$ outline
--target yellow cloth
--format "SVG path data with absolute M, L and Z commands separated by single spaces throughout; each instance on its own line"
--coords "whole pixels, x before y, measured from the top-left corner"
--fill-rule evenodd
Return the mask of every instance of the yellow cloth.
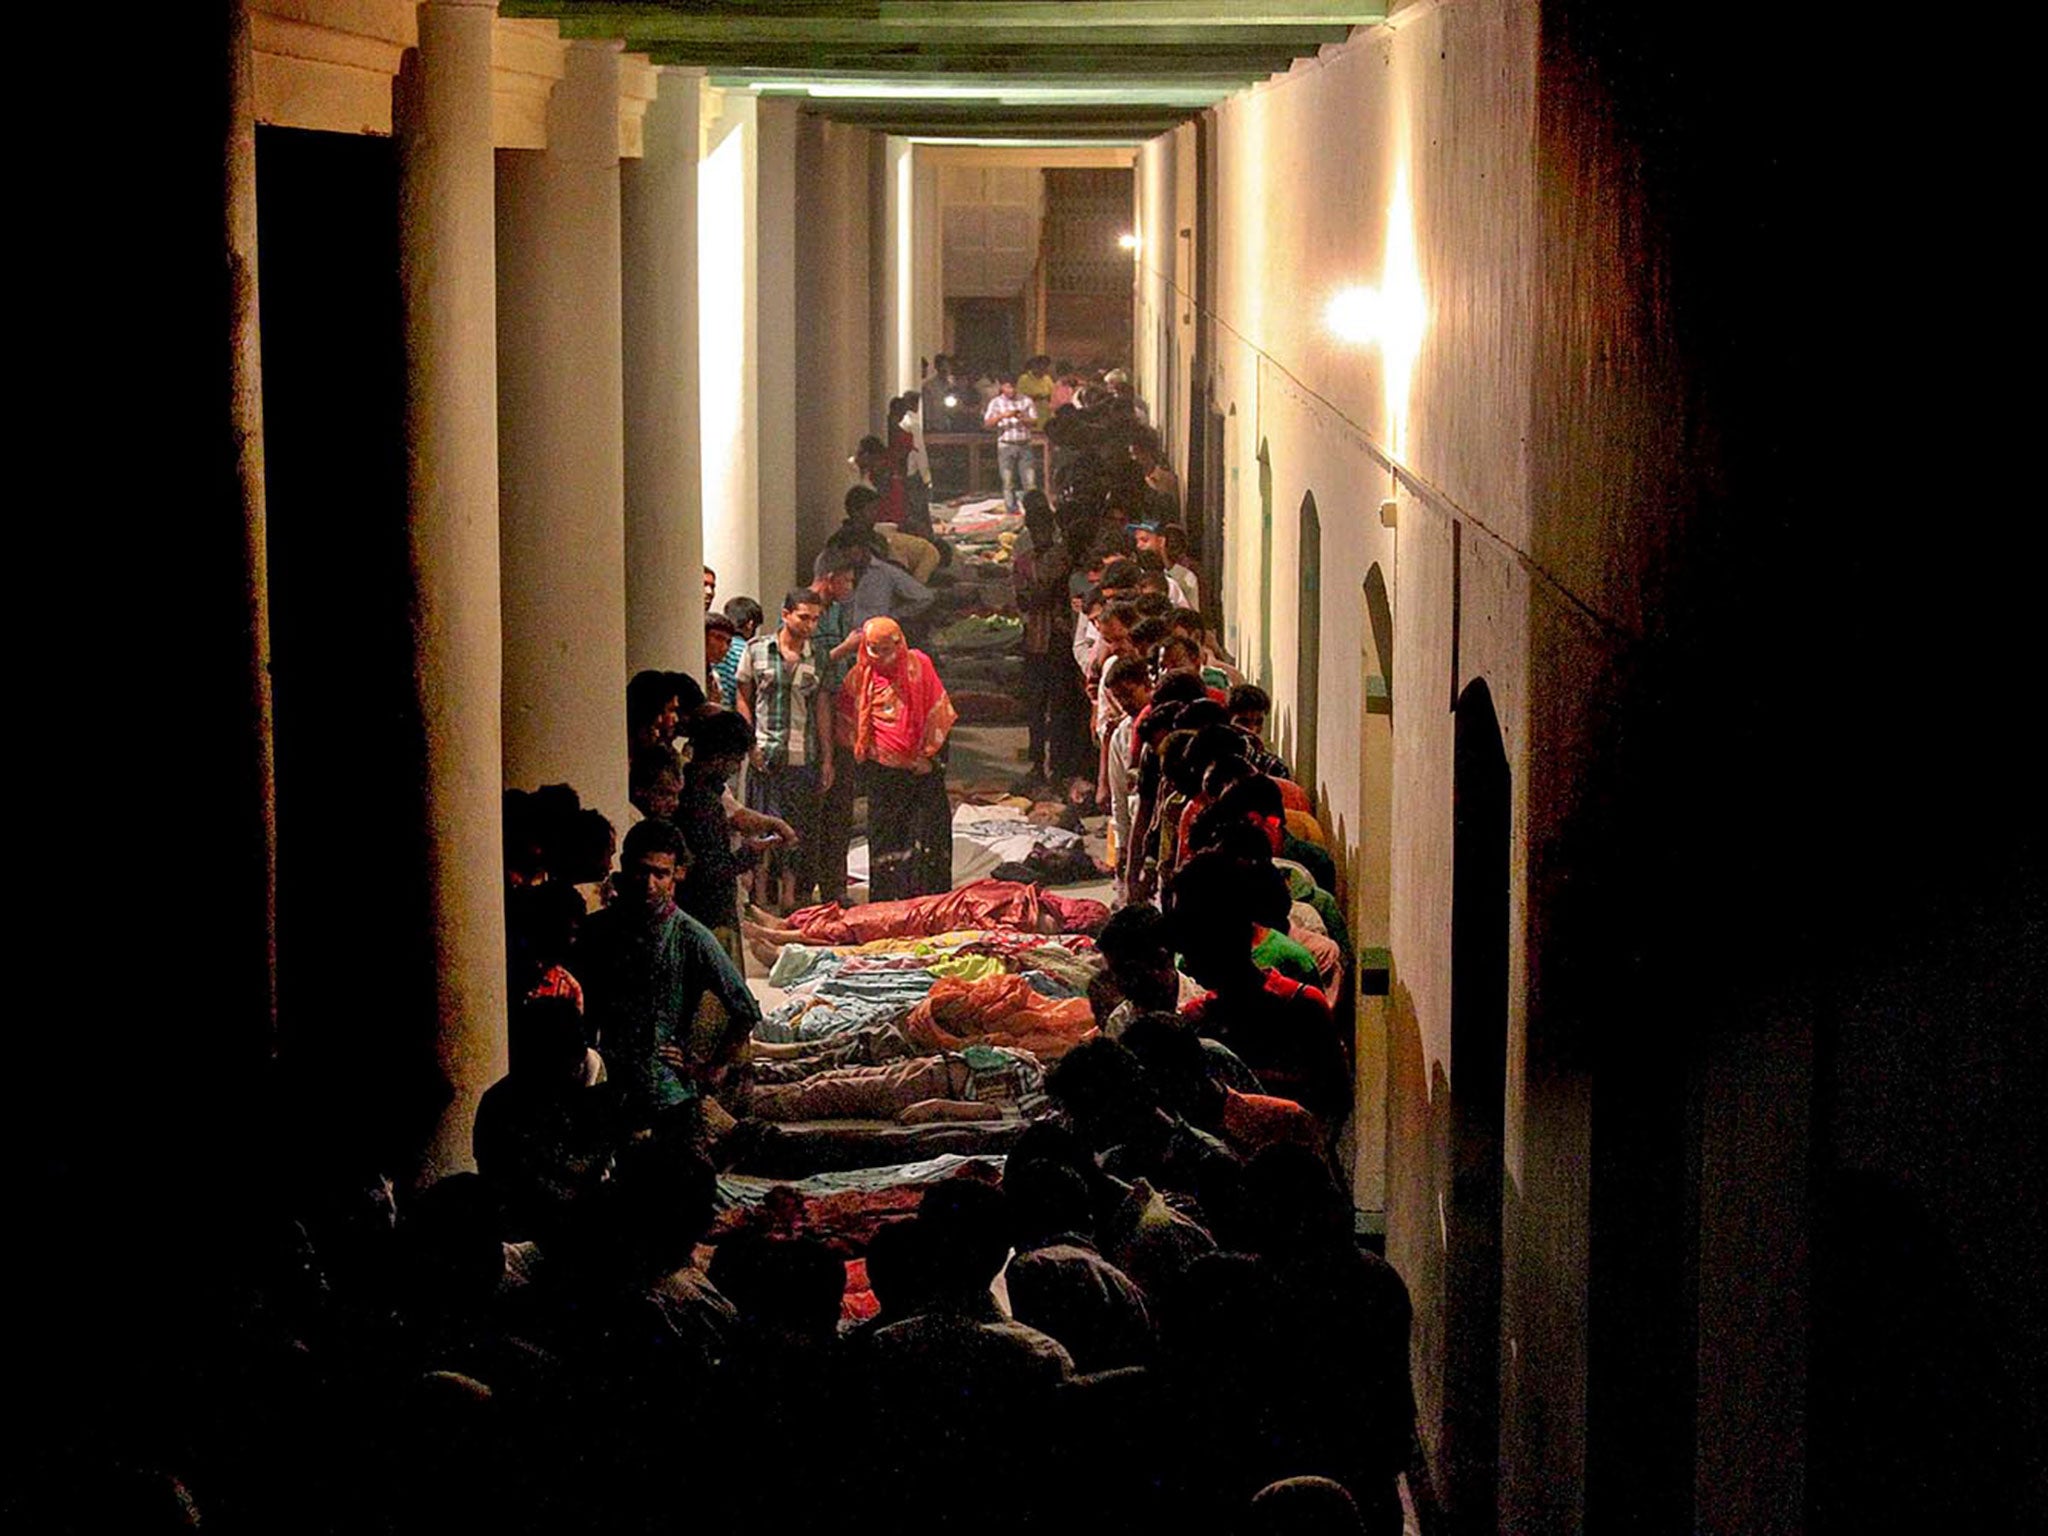
M 1285 812 L 1285 823 L 1288 833 L 1303 841 L 1309 842 L 1327 850 L 1328 844 L 1325 832 L 1315 817 L 1306 812 L 1290 809 Z
M 1038 427 L 1041 431 L 1051 415 L 1050 401 L 1056 381 L 1048 374 L 1026 372 L 1016 380 L 1018 392 L 1032 398 L 1036 406 Z
M 915 535 L 905 533 L 885 526 L 878 528 L 889 548 L 891 560 L 905 569 L 919 582 L 926 582 L 939 565 L 940 553 L 933 543 Z
M 954 955 L 926 967 L 935 975 L 970 982 L 984 979 L 990 976 L 1004 974 L 1005 969 L 1001 959 L 991 955 Z

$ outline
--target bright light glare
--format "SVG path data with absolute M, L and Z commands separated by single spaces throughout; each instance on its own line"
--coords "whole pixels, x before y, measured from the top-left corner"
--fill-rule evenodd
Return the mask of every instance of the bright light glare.
M 1379 347 L 1391 448 L 1398 457 L 1406 452 L 1410 391 L 1428 320 L 1428 307 L 1421 280 L 1406 169 L 1397 172 L 1390 205 L 1380 287 L 1352 286 L 1337 291 L 1326 301 L 1322 320 L 1329 334 L 1345 344 Z
M 1324 310 L 1324 325 L 1338 340 L 1363 345 L 1379 340 L 1382 334 L 1384 305 L 1379 292 L 1370 287 L 1354 286 L 1340 290 L 1329 299 Z
M 1118 246 L 1125 251 L 1135 252 L 1139 250 L 1141 244 L 1140 237 L 1134 233 L 1125 232 L 1118 237 Z
M 1397 171 L 1389 215 L 1383 278 L 1382 348 L 1386 367 L 1386 386 L 1391 445 L 1397 456 L 1407 453 L 1409 396 L 1416 364 L 1420 356 L 1429 312 L 1421 281 L 1406 167 Z

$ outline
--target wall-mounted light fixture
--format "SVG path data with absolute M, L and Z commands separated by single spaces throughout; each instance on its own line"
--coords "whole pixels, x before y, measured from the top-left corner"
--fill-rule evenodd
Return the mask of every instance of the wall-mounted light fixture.
M 1119 235 L 1117 243 L 1120 248 L 1135 255 L 1141 247 L 1141 239 L 1136 233 L 1126 232 Z

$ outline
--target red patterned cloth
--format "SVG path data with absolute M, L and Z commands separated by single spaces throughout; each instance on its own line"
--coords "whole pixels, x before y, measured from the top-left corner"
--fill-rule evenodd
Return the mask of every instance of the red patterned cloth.
M 1009 930 L 1043 935 L 1048 917 L 1060 932 L 1097 933 L 1107 920 L 1108 908 L 1087 898 L 1067 897 L 1024 882 L 982 879 L 942 894 L 848 907 L 833 903 L 801 909 L 788 917 L 789 924 L 803 932 L 805 943 L 828 946 L 856 945 L 892 938 L 915 939 L 964 930 Z

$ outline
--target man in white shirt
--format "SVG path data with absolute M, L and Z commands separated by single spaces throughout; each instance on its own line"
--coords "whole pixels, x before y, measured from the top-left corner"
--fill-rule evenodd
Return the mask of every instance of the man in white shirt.
M 982 425 L 997 432 L 997 454 L 1006 511 L 1012 514 L 1020 513 L 1022 492 L 1037 489 L 1037 466 L 1030 431 L 1037 421 L 1036 407 L 1031 397 L 1018 393 L 1014 373 L 1000 376 L 996 393 L 987 400 Z
M 1103 692 L 1112 697 L 1123 715 L 1109 738 L 1106 773 L 1118 872 L 1118 900 L 1124 900 L 1122 850 L 1127 847 L 1133 818 L 1136 783 L 1133 770 L 1135 718 L 1150 704 L 1151 680 L 1148 665 L 1139 657 L 1119 657 L 1112 659 L 1104 673 Z

